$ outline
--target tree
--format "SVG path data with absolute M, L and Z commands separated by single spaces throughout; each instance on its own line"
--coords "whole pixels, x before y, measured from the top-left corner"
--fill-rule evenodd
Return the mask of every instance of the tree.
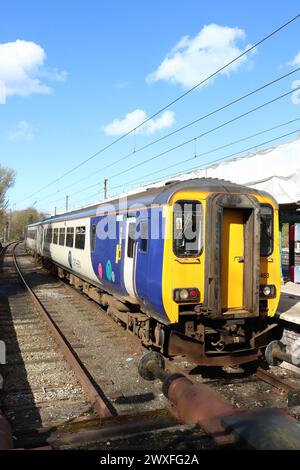
M 27 225 L 34 223 L 44 218 L 45 214 L 39 213 L 35 208 L 31 207 L 26 209 L 12 212 L 10 216 L 10 239 L 13 240 L 19 239 L 24 236 Z
M 0 234 L 3 234 L 6 222 L 5 217 L 5 211 L 7 207 L 8 201 L 7 203 L 6 196 L 7 190 L 14 184 L 15 180 L 15 174 L 14 170 L 8 168 L 2 167 L 0 164 Z

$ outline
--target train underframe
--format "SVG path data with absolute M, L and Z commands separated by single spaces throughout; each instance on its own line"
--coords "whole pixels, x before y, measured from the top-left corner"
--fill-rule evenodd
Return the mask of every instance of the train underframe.
M 281 338 L 282 331 L 278 324 L 265 318 L 254 317 L 250 318 L 213 319 L 206 313 L 194 311 L 185 311 L 180 313 L 178 324 L 165 325 L 142 311 L 139 304 L 132 304 L 120 297 L 116 297 L 99 289 L 83 279 L 56 265 L 49 259 L 40 257 L 36 253 L 28 251 L 32 256 L 46 268 L 59 277 L 68 281 L 70 285 L 83 293 L 106 309 L 108 315 L 130 332 L 138 337 L 145 346 L 159 351 L 168 356 L 185 356 L 191 361 L 198 365 L 205 366 L 237 366 L 255 361 L 262 355 L 262 351 L 272 340 Z

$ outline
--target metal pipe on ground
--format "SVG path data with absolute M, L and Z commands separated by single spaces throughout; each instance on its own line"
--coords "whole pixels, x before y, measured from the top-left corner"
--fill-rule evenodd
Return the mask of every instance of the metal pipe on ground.
M 139 364 L 139 374 L 146 380 L 160 379 L 163 383 L 163 392 L 172 404 L 172 410 L 181 423 L 192 424 L 199 424 L 207 433 L 211 435 L 217 445 L 223 445 L 234 444 L 235 448 L 270 450 L 300 450 L 300 428 L 298 422 L 282 410 L 277 409 L 249 410 L 239 410 L 229 404 L 216 392 L 206 385 L 196 383 L 188 377 L 179 373 L 172 374 L 165 371 L 164 360 L 160 354 L 155 352 L 151 352 L 143 356 Z
M 300 357 L 295 354 L 291 354 L 286 352 L 286 347 L 284 343 L 275 339 L 274 341 L 270 342 L 266 348 L 265 353 L 265 357 L 269 365 L 275 366 L 279 365 L 283 362 L 286 362 L 300 368 Z

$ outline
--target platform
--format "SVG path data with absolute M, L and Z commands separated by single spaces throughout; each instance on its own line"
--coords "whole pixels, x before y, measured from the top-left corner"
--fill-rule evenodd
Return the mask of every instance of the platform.
M 288 282 L 282 285 L 281 294 L 278 310 L 277 311 L 280 315 L 280 319 L 290 322 L 300 324 L 300 284 L 296 284 L 291 282 Z

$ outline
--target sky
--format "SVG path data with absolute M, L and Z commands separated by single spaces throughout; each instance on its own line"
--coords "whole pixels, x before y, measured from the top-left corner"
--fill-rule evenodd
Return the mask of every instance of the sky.
M 284 135 L 266 147 L 297 138 L 300 134 L 300 93 L 295 92 L 216 130 L 222 124 L 300 86 L 300 72 L 295 73 L 267 88 L 168 137 L 163 137 L 265 84 L 300 67 L 300 18 L 296 21 L 200 87 L 189 93 L 117 143 L 111 144 L 271 32 L 300 12 L 295 1 L 276 2 L 256 0 L 246 4 L 240 1 L 158 0 L 145 1 L 97 0 L 46 0 L 39 2 L 33 0 L 1 2 L 0 55 L 0 165 L 16 170 L 16 182 L 8 193 L 10 208 L 19 210 L 32 206 L 49 213 L 65 211 L 65 196 L 69 196 L 69 210 L 102 200 L 104 182 L 106 178 L 109 197 L 195 167 L 201 167 L 234 153 L 244 154 L 247 149 Z M 213 152 L 209 151 L 274 127 L 278 128 Z

